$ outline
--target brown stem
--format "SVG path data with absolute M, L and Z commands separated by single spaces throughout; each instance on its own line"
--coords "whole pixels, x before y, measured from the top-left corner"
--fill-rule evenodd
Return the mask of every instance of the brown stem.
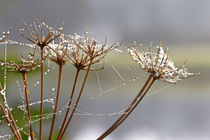
M 142 96 L 142 94 L 145 89 L 151 80 L 152 76 L 150 75 L 148 78 L 148 79 L 142 88 L 139 93 L 135 98 L 128 108 L 127 108 L 117 121 L 105 132 L 96 140 L 102 140 L 115 130 L 129 115 L 135 108 L 138 104 L 143 98 L 146 94 L 155 80 L 154 78 L 146 90 Z
M 10 127 L 17 140 L 19 140 L 20 139 L 17 133 L 13 127 L 12 123 L 10 122 L 7 114 L 6 113 L 6 112 L 3 107 L 1 103 L 0 104 L 0 108 L 4 116 L 6 121 L 7 121 L 8 126 Z
M 58 109 L 59 100 L 60 90 L 61 82 L 62 70 L 63 66 L 61 63 L 59 66 L 59 72 L 58 83 L 57 92 L 56 103 L 53 116 L 51 127 L 49 138 L 49 140 L 51 140 L 52 139 L 53 131 L 55 123 L 57 111 Z
M 2 95 L 3 102 L 5 103 L 5 106 L 7 110 L 10 121 L 11 119 L 12 125 L 13 125 L 16 132 L 20 140 L 22 140 L 22 138 L 20 134 L 14 119 L 9 107 L 5 97 L 6 96 Z
M 77 69 L 77 70 L 74 82 L 72 90 L 71 95 L 68 106 L 67 107 L 67 111 L 66 112 L 65 117 L 62 124 L 58 137 L 60 137 L 61 133 L 63 130 L 68 116 L 70 109 L 72 101 L 74 95 L 75 87 L 76 89 L 77 80 L 79 75 L 80 69 Z
M 41 90 L 40 103 L 41 101 L 40 108 L 40 129 L 39 140 L 42 140 L 42 125 L 43 111 L 43 88 L 44 86 L 43 83 L 44 85 L 43 80 L 43 75 L 44 67 L 43 60 L 44 62 L 43 57 L 44 53 L 43 55 L 44 51 L 43 53 L 43 46 L 41 49 L 41 62 L 42 60 L 41 67 Z
M 28 84 L 26 74 L 25 72 L 22 73 L 24 84 L 25 90 L 25 94 L 26 102 L 28 119 L 30 130 L 31 139 L 34 140 L 34 135 L 32 127 L 31 118 L 30 109 L 29 105 L 28 92 Z
M 68 121 L 63 130 L 61 133 L 61 136 L 57 138 L 60 139 L 58 140 L 62 139 L 62 138 L 70 123 L 76 110 L 78 104 L 82 93 L 86 82 L 87 81 L 87 77 L 88 77 L 91 65 L 92 61 L 91 60 L 87 70 L 83 83 L 80 91 L 77 99 L 73 110 Z
M 118 124 L 114 126 L 114 127 L 110 133 L 112 132 L 125 120 L 132 112 L 142 100 L 148 91 L 149 90 L 156 79 L 154 78 L 150 84 L 147 89 L 144 93 L 140 98 L 139 100 L 138 98 L 138 101 L 134 106 L 126 115 Z

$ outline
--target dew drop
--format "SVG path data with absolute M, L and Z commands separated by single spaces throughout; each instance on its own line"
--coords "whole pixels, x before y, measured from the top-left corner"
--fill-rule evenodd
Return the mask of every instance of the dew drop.
M 36 84 L 39 84 L 41 82 L 37 81 Z
M 55 88 L 50 89 L 53 91 L 55 91 Z

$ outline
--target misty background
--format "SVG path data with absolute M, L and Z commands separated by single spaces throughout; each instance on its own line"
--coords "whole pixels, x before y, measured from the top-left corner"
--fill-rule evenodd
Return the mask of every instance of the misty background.
M 0 0 L 0 32 L 7 30 L 8 26 L 12 26 L 13 30 L 8 39 L 22 41 L 23 39 L 16 30 L 16 27 L 23 27 L 22 18 L 29 24 L 36 18 L 56 27 L 64 21 L 64 33 L 71 34 L 76 33 L 83 34 L 85 27 L 99 40 L 103 40 L 106 36 L 109 44 L 117 40 L 120 41 L 126 38 L 123 44 L 119 49 L 125 51 L 126 47 L 130 40 L 144 43 L 146 48 L 152 40 L 156 46 L 162 40 L 164 46 L 168 47 L 175 64 L 180 65 L 187 59 L 187 66 L 194 72 L 200 72 L 200 75 L 179 83 L 156 94 L 145 98 L 142 104 L 140 104 L 128 119 L 115 131 L 106 140 L 208 140 L 210 137 L 210 86 L 210 4 L 210 0 L 204 0 L 200 1 L 196 0 Z M 108 94 L 79 106 L 80 109 L 89 112 L 102 113 L 117 112 L 126 107 L 135 96 L 144 80 L 141 80 L 124 87 L 112 91 Z M 126 52 L 113 54 L 108 58 L 103 71 L 98 73 L 101 80 L 102 89 L 109 89 L 121 83 L 119 76 L 111 68 L 112 63 L 119 71 L 128 80 L 138 76 L 143 73 L 136 64 L 128 55 Z M 88 116 L 76 116 L 66 137 L 75 140 L 94 140 L 101 134 L 117 119 L 118 115 L 110 117 Z M 91 74 L 89 78 L 91 82 L 85 87 L 88 95 L 84 94 L 84 100 L 92 96 L 96 96 L 99 92 L 95 74 Z M 57 71 L 53 71 L 46 80 L 53 82 L 46 86 L 46 91 L 50 97 L 51 92 L 47 89 L 51 89 L 57 83 L 52 80 Z M 158 81 L 151 92 L 154 92 L 169 85 Z M 62 89 L 67 95 L 60 98 L 64 106 L 67 101 L 69 89 Z M 14 80 L 11 91 L 12 93 L 18 90 Z M 65 84 L 67 87 L 69 80 L 64 78 Z M 127 69 L 132 67 L 132 71 Z M 37 99 L 36 95 L 32 99 Z M 35 81 L 38 79 L 31 78 Z

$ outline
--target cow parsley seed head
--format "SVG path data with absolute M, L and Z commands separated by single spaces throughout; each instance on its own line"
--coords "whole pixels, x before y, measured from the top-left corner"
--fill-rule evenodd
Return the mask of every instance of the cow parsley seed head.
M 22 55 L 21 57 L 21 62 L 22 63 L 18 64 L 14 62 L 4 62 L 0 60 L 0 64 L 3 66 L 6 66 L 9 70 L 10 71 L 15 72 L 26 73 L 34 70 L 41 65 L 41 64 L 46 58 L 46 56 L 42 62 L 41 59 L 36 59 L 35 61 L 34 56 L 34 54 L 31 54 L 30 52 L 29 57 L 30 58 L 24 59 Z
M 139 65 L 142 69 L 149 73 L 155 78 L 162 81 L 175 84 L 178 81 L 184 79 L 189 78 L 199 73 L 191 73 L 184 65 L 184 64 L 178 68 L 176 68 L 168 52 L 168 48 L 167 47 L 164 51 L 161 44 L 161 42 L 159 46 L 157 46 L 157 53 L 155 53 L 151 52 L 152 42 L 151 44 L 148 50 L 149 51 L 144 51 L 144 48 L 142 52 L 138 51 L 137 47 L 136 46 L 136 42 L 134 42 L 133 45 L 129 45 L 128 53 L 129 51 L 129 53 L 132 57 Z M 142 48 L 144 47 L 141 44 Z
M 67 51 L 68 47 L 64 44 L 66 44 L 66 42 L 63 35 L 60 36 L 60 41 L 56 44 L 53 40 L 53 42 L 49 44 L 47 49 L 45 49 L 45 56 L 49 55 L 48 56 L 48 58 L 52 61 L 58 64 L 59 65 L 63 65 L 65 64 L 67 60 L 66 61 L 66 56 L 68 49 Z
M 38 46 L 42 49 L 47 46 L 54 40 L 58 38 L 61 34 L 64 25 L 62 23 L 61 27 L 58 28 L 58 30 L 57 32 L 54 28 L 47 25 L 43 22 L 42 22 L 37 19 L 33 22 L 34 25 L 29 26 L 23 21 L 25 28 L 26 29 L 19 29 L 19 33 L 26 39 L 32 43 Z
M 108 53 L 115 49 L 119 46 L 117 43 L 112 44 L 114 45 L 108 46 L 106 43 L 106 39 L 103 43 L 102 41 L 101 43 L 96 40 L 96 38 L 92 38 L 88 37 L 88 33 L 86 31 L 84 35 L 79 35 L 75 33 L 74 35 L 68 36 L 68 39 L 66 39 L 68 46 L 68 58 L 73 65 L 78 68 L 85 70 L 85 67 L 98 63 L 102 63 L 101 62 Z

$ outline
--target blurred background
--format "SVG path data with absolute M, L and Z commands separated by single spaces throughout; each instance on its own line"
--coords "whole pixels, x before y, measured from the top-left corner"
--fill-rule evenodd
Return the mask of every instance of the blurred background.
M 196 0 L 123 0 L 17 0 L 0 0 L 0 32 L 7 30 L 8 26 L 12 26 L 13 29 L 9 39 L 21 42 L 26 42 L 15 29 L 23 26 L 22 17 L 28 24 L 32 24 L 34 19 L 38 18 L 50 25 L 57 26 L 64 22 L 64 33 L 71 34 L 75 33 L 82 34 L 86 26 L 92 36 L 102 41 L 107 37 L 109 45 L 117 40 L 121 41 L 126 38 L 122 45 L 119 49 L 123 51 L 122 53 L 115 52 L 108 56 L 105 62 L 105 70 L 97 72 L 92 72 L 90 76 L 83 96 L 81 100 L 85 101 L 79 105 L 79 109 L 90 114 L 83 114 L 79 111 L 74 118 L 71 126 L 66 135 L 66 139 L 81 140 L 94 140 L 101 134 L 117 119 L 119 115 L 112 115 L 112 113 L 117 113 L 126 108 L 139 91 L 147 76 L 130 57 L 126 51 L 126 46 L 128 46 L 130 40 L 144 43 L 146 48 L 153 40 L 154 46 L 158 45 L 160 40 L 163 42 L 163 46 L 168 48 L 174 62 L 178 66 L 187 60 L 186 66 L 193 72 L 200 72 L 201 74 L 190 79 L 182 81 L 175 85 L 168 84 L 158 81 L 153 87 L 148 95 L 127 120 L 106 139 L 109 140 L 206 140 L 210 139 L 210 78 L 210 0 L 204 0 L 200 1 Z M 19 75 L 16 76 L 12 75 L 8 77 L 8 99 L 10 104 L 14 107 L 21 104 L 21 98 L 17 91 L 19 91 L 22 82 Z M 45 93 L 46 98 L 55 98 L 57 79 L 57 66 L 51 63 L 47 67 L 46 72 L 48 73 L 45 78 Z M 75 71 L 72 66 L 66 66 L 64 74 L 60 109 L 67 103 L 71 86 Z M 39 94 L 35 92 L 40 88 L 38 83 L 39 77 L 36 72 L 29 76 L 31 92 L 31 102 L 36 102 L 39 98 Z M 8 58 L 17 56 L 25 51 L 17 46 L 11 45 L 8 49 Z M 47 136 L 50 125 L 50 119 L 47 119 L 44 131 Z M 2 136 L 8 132 L 7 127 L 3 124 L 0 129 Z M 58 117 L 57 129 L 59 127 L 65 111 Z M 0 55 L 4 56 L 4 46 L 1 44 Z M 52 110 L 52 103 L 46 103 L 45 107 Z M 131 80 L 140 76 L 137 81 Z M 36 126 L 38 131 L 38 122 Z M 118 73 L 124 78 L 121 78 Z

